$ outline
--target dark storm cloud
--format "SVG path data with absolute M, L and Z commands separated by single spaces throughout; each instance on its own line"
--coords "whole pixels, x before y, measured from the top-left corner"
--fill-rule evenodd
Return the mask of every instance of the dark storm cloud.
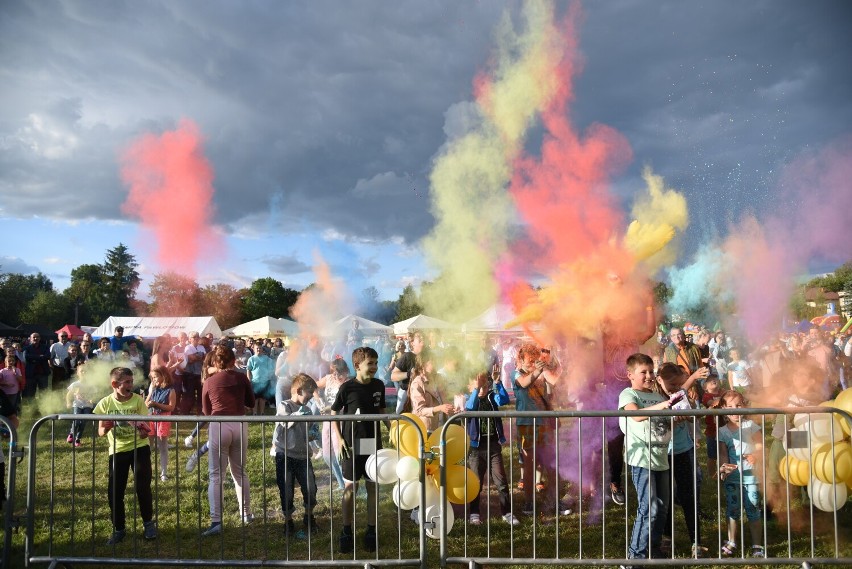
M 760 212 L 773 208 L 779 167 L 806 148 L 819 147 L 848 131 L 852 125 L 852 83 L 847 54 L 852 53 L 852 38 L 848 26 L 852 18 L 852 3 L 838 1 L 810 3 L 792 2 L 651 2 L 629 0 L 588 4 L 580 40 L 586 67 L 578 82 L 575 111 L 578 123 L 605 122 L 625 134 L 633 147 L 635 158 L 626 178 L 618 184 L 624 196 L 643 186 L 638 174 L 646 163 L 687 194 L 690 210 L 690 235 L 693 240 L 721 233 L 745 211 Z
M 266 2 L 234 4 L 230 2 L 77 2 L 8 3 L 0 20 L 0 66 L 6 87 L 0 95 L 0 186 L 4 215 L 116 219 L 126 192 L 118 176 L 118 155 L 138 134 L 172 128 L 182 116 L 196 120 L 206 138 L 205 151 L 215 169 L 217 221 L 235 227 L 248 216 L 270 214 L 269 228 L 284 232 L 328 227 L 343 235 L 380 240 L 399 235 L 411 243 L 427 232 L 433 223 L 425 193 L 432 158 L 445 140 L 445 114 L 470 97 L 472 77 L 488 60 L 493 29 L 505 5 L 517 10 L 515 2 Z M 580 41 L 586 68 L 578 80 L 572 116 L 580 128 L 599 121 L 621 130 L 631 142 L 636 160 L 616 187 L 625 198 L 642 186 L 637 173 L 647 163 L 688 196 L 697 233 L 719 232 L 744 209 L 762 209 L 771 199 L 775 171 L 802 147 L 822 145 L 852 125 L 852 91 L 848 67 L 850 7 L 848 2 L 655 2 L 624 0 L 586 3 Z
M 295 255 L 279 255 L 277 256 L 268 256 L 263 258 L 262 262 L 274 273 L 285 276 L 311 272 L 311 266 L 303 262 Z

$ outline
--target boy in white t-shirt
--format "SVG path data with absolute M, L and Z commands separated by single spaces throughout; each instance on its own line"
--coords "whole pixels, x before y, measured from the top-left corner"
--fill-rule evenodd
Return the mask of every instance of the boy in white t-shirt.
M 646 417 L 620 417 L 620 426 L 626 436 L 625 443 L 627 462 L 637 494 L 637 511 L 628 553 L 631 558 L 661 557 L 659 549 L 662 539 L 670 495 L 668 449 L 671 438 L 671 420 L 666 417 Z M 619 396 L 618 409 L 628 411 L 643 409 L 654 410 L 663 410 L 671 408 L 670 400 L 655 391 L 655 379 L 653 371 L 653 360 L 645 354 L 636 353 L 628 357 L 626 367 L 631 386 L 623 390 Z M 649 553 L 649 532 L 651 548 Z

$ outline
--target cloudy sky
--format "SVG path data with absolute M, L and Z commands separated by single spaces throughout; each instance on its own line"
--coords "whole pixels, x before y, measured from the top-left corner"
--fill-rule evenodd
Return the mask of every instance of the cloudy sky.
M 493 55 L 493 30 L 504 12 L 517 15 L 519 2 L 475 1 L 322 1 L 286 2 L 45 0 L 4 3 L 0 11 L 0 212 L 5 244 L 0 260 L 3 272 L 45 272 L 59 290 L 68 286 L 71 269 L 82 263 L 102 262 L 105 251 L 123 241 L 139 259 L 147 282 L 158 269 L 144 232 L 120 210 L 129 190 L 121 180 L 119 156 L 140 135 L 173 130 L 182 118 L 195 121 L 204 137 L 204 151 L 215 172 L 214 221 L 226 235 L 226 246 L 197 270 L 200 283 L 229 282 L 239 287 L 269 275 L 298 290 L 313 281 L 314 251 L 357 291 L 374 284 L 386 299 L 394 299 L 406 284 L 434 276 L 417 247 L 432 226 L 428 178 L 435 157 L 472 98 L 472 80 Z M 681 1 L 614 0 L 585 3 L 579 41 L 585 61 L 569 116 L 579 128 L 602 122 L 624 133 L 633 148 L 634 161 L 614 185 L 627 210 L 632 195 L 643 187 L 640 171 L 647 164 L 688 197 L 690 222 L 683 263 L 707 240 L 722 236 L 744 211 L 759 214 L 774 206 L 778 170 L 801 152 L 820 147 L 852 131 L 852 3 L 844 1 Z M 162 207 L 192 207 L 177 200 Z

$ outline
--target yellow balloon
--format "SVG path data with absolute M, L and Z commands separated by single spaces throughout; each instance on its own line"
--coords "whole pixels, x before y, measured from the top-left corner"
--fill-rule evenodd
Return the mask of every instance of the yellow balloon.
M 842 409 L 848 413 L 852 414 L 852 388 L 848 388 L 843 391 L 835 398 L 833 406 L 838 409 Z M 849 435 L 851 428 L 849 420 L 844 416 L 843 416 L 840 421 L 842 429 L 846 435 Z
M 420 447 L 421 441 L 426 439 L 426 430 L 425 425 L 419 417 L 410 413 L 404 413 L 403 416 L 411 418 L 415 422 L 416 426 L 405 420 L 396 420 L 392 422 L 390 431 L 391 435 L 391 443 L 399 450 L 401 454 L 414 457 L 419 459 L 420 455 L 419 451 Z M 418 437 L 418 429 L 422 434 L 422 438 Z
M 809 462 L 797 459 L 786 454 L 781 460 L 779 464 L 779 471 L 783 479 L 788 481 L 793 486 L 807 486 L 810 479 L 810 473 Z M 789 481 L 787 477 L 788 464 L 790 473 Z
M 469 447 L 469 438 L 464 428 L 458 424 L 450 424 L 446 430 L 446 465 L 455 465 L 463 462 L 468 453 Z M 428 447 L 433 448 L 439 447 L 441 430 L 439 429 L 432 433 L 427 444 Z
M 842 441 L 835 444 L 832 452 L 832 444 L 825 444 L 821 445 L 814 450 L 812 457 L 812 473 L 820 480 L 828 484 L 833 484 L 839 482 L 844 482 L 852 478 L 852 448 L 847 441 Z
M 461 465 L 450 465 L 446 468 L 447 500 L 455 504 L 466 504 L 473 500 L 479 492 L 480 482 L 477 476 L 473 471 L 466 467 Z

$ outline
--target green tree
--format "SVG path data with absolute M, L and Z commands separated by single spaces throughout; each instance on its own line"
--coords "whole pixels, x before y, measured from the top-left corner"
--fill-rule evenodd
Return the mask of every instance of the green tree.
M 132 302 L 135 298 L 136 291 L 140 282 L 139 273 L 135 270 L 138 265 L 135 257 L 124 244 L 119 243 L 116 247 L 107 251 L 105 261 L 102 267 L 104 291 L 111 315 L 118 316 L 133 315 Z
M 398 300 L 397 305 L 396 322 L 411 318 L 423 312 L 422 305 L 418 294 L 412 285 L 408 284 L 403 290 Z
M 223 330 L 237 325 L 242 322 L 242 298 L 243 291 L 237 289 L 231 285 L 222 283 L 212 284 L 200 289 L 200 304 L 199 309 L 206 315 L 212 315 Z
M 74 309 L 73 323 L 78 324 L 87 324 L 98 325 L 110 316 L 110 308 L 105 295 L 104 278 L 100 264 L 83 264 L 71 270 L 71 285 L 63 292 Z
M 191 278 L 172 272 L 156 274 L 150 287 L 151 307 L 151 313 L 155 316 L 201 316 L 199 308 L 201 304 L 201 295 L 199 285 Z
M 244 290 L 242 297 L 242 309 L 243 321 L 249 321 L 266 316 L 278 317 L 288 317 L 290 309 L 297 301 L 300 292 L 285 287 L 275 279 L 268 276 L 254 281 L 250 287 Z
M 658 281 L 653 288 L 653 293 L 656 305 L 660 307 L 665 307 L 674 294 L 673 289 L 668 286 L 664 281 Z
M 24 309 L 21 313 L 22 322 L 42 324 L 55 330 L 61 327 L 68 322 L 69 316 L 72 310 L 71 304 L 65 295 L 52 291 L 40 290 Z
M 848 284 L 852 283 L 852 260 L 845 263 L 826 276 L 814 278 L 806 284 L 808 288 L 820 288 L 828 292 L 841 292 Z
M 30 304 L 39 292 L 53 292 L 53 284 L 47 276 L 40 272 L 35 275 L 26 275 L 15 273 L 0 273 L 0 321 L 12 326 L 16 326 L 24 321 L 21 315 L 22 311 Z

